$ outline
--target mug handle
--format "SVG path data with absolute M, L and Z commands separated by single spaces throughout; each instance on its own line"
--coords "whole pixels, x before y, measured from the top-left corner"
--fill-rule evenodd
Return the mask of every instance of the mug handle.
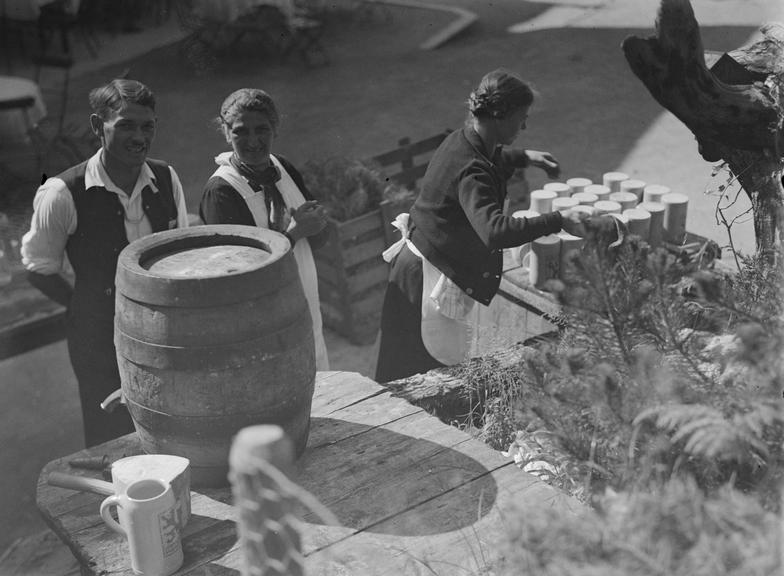
M 122 526 L 114 520 L 110 513 L 111 507 L 114 506 L 122 507 L 119 496 L 113 494 L 102 501 L 100 508 L 100 514 L 105 523 L 113 530 L 126 537 L 126 533 Z
M 530 260 L 532 252 L 530 242 L 522 247 L 520 254 L 520 263 L 522 270 L 525 274 L 530 274 L 531 266 Z
M 526 258 L 531 251 L 531 243 L 529 242 L 518 247 L 517 262 L 521 267 L 524 273 L 528 273 L 530 270 L 530 257 Z

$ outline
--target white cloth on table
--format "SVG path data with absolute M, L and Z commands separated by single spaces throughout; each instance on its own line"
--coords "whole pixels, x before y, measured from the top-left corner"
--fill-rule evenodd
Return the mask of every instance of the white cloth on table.
M 478 332 L 478 314 L 472 314 L 476 309 L 476 301 L 462 291 L 455 283 L 428 261 L 408 238 L 409 224 L 409 214 L 404 213 L 397 216 L 391 225 L 401 231 L 402 238 L 384 251 L 381 255 L 386 262 L 391 262 L 405 244 L 422 261 L 423 273 L 421 334 L 424 345 L 430 355 L 443 364 L 454 365 L 467 359 L 474 345 L 474 337 Z
M 33 97 L 35 103 L 26 111 L 27 119 L 23 110 L 13 109 L 0 111 L 0 141 L 9 144 L 14 143 L 29 142 L 29 129 L 46 116 L 46 109 L 39 86 L 34 82 L 25 78 L 13 76 L 0 76 L 0 102 L 7 102 L 26 97 Z
M 328 355 L 324 338 L 319 296 L 317 271 L 309 242 L 304 238 L 294 244 L 292 251 L 296 262 L 311 316 L 314 334 L 316 367 L 317 371 L 329 371 Z M 230 163 L 232 152 L 225 152 L 214 158 L 219 168 L 212 174 L 223 179 L 242 196 L 258 227 L 269 229 L 269 216 L 265 204 L 263 192 L 255 192 L 246 180 Z M 270 159 L 280 172 L 281 178 L 276 184 L 287 208 L 296 208 L 303 204 L 306 200 L 293 179 L 274 155 L 270 155 Z M 292 221 L 287 228 L 290 229 L 296 223 Z
M 21 250 L 23 264 L 27 270 L 45 274 L 55 274 L 61 271 L 67 240 L 77 229 L 77 213 L 71 193 L 61 179 L 53 177 L 48 179 L 37 190 L 33 203 L 34 210 L 30 230 L 23 236 Z M 85 190 L 94 187 L 102 187 L 118 196 L 126 215 L 125 222 L 126 235 L 129 242 L 148 235 L 152 233 L 152 227 L 142 208 L 142 191 L 146 185 L 157 192 L 152 171 L 146 163 L 141 171 L 130 197 L 120 190 L 107 175 L 100 161 L 101 149 L 88 160 L 85 175 Z M 177 208 L 177 228 L 188 227 L 188 217 L 184 194 L 180 181 L 174 169 L 170 167 L 173 194 Z

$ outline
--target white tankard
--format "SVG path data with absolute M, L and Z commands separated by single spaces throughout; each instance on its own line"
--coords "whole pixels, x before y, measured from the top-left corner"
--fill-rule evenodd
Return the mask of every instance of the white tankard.
M 109 527 L 126 537 L 128 541 L 132 569 L 137 574 L 148 576 L 167 576 L 177 570 L 183 563 L 183 554 L 178 523 L 175 496 L 169 483 L 158 479 L 146 478 L 131 483 L 119 494 L 107 497 L 101 504 L 100 514 Z M 119 525 L 111 515 L 110 511 L 113 506 L 118 507 Z

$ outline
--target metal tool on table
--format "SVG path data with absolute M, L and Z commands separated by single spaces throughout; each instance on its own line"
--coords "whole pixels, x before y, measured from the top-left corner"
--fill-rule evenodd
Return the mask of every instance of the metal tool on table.
M 132 483 L 142 479 L 153 478 L 170 483 L 177 503 L 177 522 L 182 529 L 190 517 L 191 512 L 190 489 L 190 461 L 186 458 L 178 456 L 161 454 L 140 454 L 142 455 L 124 456 L 114 461 L 107 455 L 72 459 L 69 465 L 80 468 L 98 470 L 104 474 L 104 480 L 56 471 L 50 473 L 46 480 L 48 484 L 74 490 L 89 492 L 106 496 L 120 494 Z

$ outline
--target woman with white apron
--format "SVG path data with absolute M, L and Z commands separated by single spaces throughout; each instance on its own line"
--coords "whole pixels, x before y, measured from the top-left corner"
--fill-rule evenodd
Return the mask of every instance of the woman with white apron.
M 316 268 L 311 249 L 321 246 L 326 240 L 326 215 L 324 209 L 312 199 L 299 172 L 284 157 L 271 155 L 271 145 L 277 133 L 279 118 L 273 99 L 265 92 L 257 89 L 240 89 L 228 96 L 221 106 L 219 122 L 227 141 L 232 147 L 232 151 L 220 154 L 215 159 L 218 167 L 206 184 L 200 206 L 200 215 L 205 224 L 235 224 L 257 226 L 277 231 L 287 236 L 290 240 L 313 322 L 317 371 L 330 370 L 322 328 Z
M 534 97 L 532 89 L 514 73 L 500 69 L 486 74 L 468 100 L 469 116 L 464 127 L 447 136 L 432 157 L 410 214 L 399 216 L 394 225 L 403 233 L 403 239 L 385 252 L 384 257 L 392 265 L 382 310 L 380 346 L 375 381 L 386 382 L 424 372 L 440 366 L 456 364 L 468 358 L 475 338 L 479 311 L 476 303 L 487 306 L 497 292 L 501 279 L 503 249 L 518 246 L 563 229 L 573 234 L 583 235 L 579 215 L 568 211 L 552 212 L 529 218 L 513 218 L 503 213 L 507 181 L 517 168 L 533 166 L 543 169 L 550 178 L 557 178 L 560 170 L 558 162 L 547 152 L 508 148 L 524 128 Z

